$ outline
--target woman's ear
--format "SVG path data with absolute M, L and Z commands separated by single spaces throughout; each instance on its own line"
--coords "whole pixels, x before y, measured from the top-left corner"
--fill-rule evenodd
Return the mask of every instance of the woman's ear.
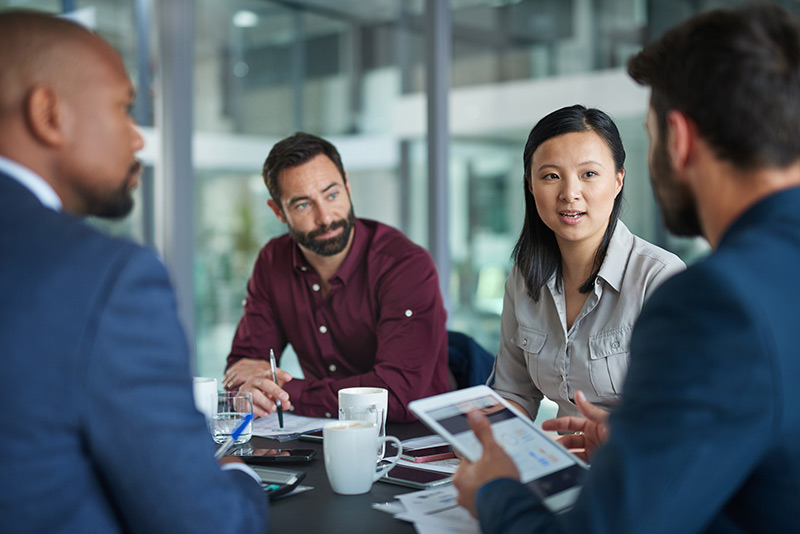
M 615 194 L 615 198 L 617 197 L 622 189 L 624 182 L 625 173 L 625 169 L 623 168 L 618 172 L 616 174 Z

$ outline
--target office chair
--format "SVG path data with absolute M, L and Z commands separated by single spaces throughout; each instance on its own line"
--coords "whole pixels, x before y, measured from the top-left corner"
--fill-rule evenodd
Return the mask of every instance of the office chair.
M 473 386 L 486 384 L 493 368 L 495 357 L 478 344 L 473 338 L 460 332 L 448 331 L 448 349 L 449 367 L 452 389 L 460 389 Z

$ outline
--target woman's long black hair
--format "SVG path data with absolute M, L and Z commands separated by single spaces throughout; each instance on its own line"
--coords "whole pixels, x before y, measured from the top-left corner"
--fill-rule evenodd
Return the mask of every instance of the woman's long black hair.
M 618 129 L 612 119 L 602 111 L 580 105 L 574 105 L 556 110 L 543 118 L 534 126 L 529 135 L 523 154 L 524 175 L 523 184 L 525 203 L 525 217 L 523 227 L 512 254 L 514 262 L 524 277 L 529 296 L 538 302 L 541 289 L 555 272 L 557 284 L 561 284 L 561 254 L 553 231 L 545 225 L 538 213 L 533 196 L 530 190 L 532 155 L 541 144 L 554 137 L 573 132 L 592 131 L 601 136 L 610 148 L 617 172 L 624 170 L 625 152 Z M 615 200 L 610 216 L 609 223 L 595 257 L 595 269 L 579 289 L 583 293 L 590 292 L 605 255 L 618 220 L 623 196 L 621 189 Z

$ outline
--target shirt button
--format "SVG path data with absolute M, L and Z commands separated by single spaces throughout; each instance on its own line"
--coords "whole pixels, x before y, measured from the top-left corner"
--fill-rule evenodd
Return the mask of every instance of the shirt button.
M 315 284 L 312 285 L 312 290 L 316 292 L 320 290 L 320 285 L 315 283 Z
M 323 334 L 325 334 L 328 330 L 326 326 L 324 325 L 323 325 L 319 327 L 319 331 Z
M 335 364 L 331 364 L 330 366 L 329 364 L 329 371 L 331 372 L 335 372 L 337 370 L 337 366 Z
M 525 339 L 522 341 L 522 345 L 525 346 L 527 345 L 527 339 Z
M 620 343 L 618 341 L 614 341 L 612 344 L 612 348 L 616 349 L 620 347 Z
M 247 304 L 247 299 L 243 299 L 242 301 L 242 305 L 244 308 Z
M 330 412 L 325 412 L 325 417 L 330 418 L 331 416 Z
M 305 266 L 300 266 L 300 270 L 304 272 L 308 271 L 307 270 L 307 267 Z
M 406 309 L 404 313 L 406 317 L 411 317 L 413 314 L 412 310 L 410 309 Z

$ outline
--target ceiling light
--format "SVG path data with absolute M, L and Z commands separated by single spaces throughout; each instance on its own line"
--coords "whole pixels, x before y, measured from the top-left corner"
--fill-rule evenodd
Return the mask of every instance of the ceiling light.
M 251 11 L 247 10 L 240 10 L 234 14 L 232 19 L 234 26 L 242 28 L 249 28 L 254 27 L 258 24 L 259 20 L 258 15 Z

